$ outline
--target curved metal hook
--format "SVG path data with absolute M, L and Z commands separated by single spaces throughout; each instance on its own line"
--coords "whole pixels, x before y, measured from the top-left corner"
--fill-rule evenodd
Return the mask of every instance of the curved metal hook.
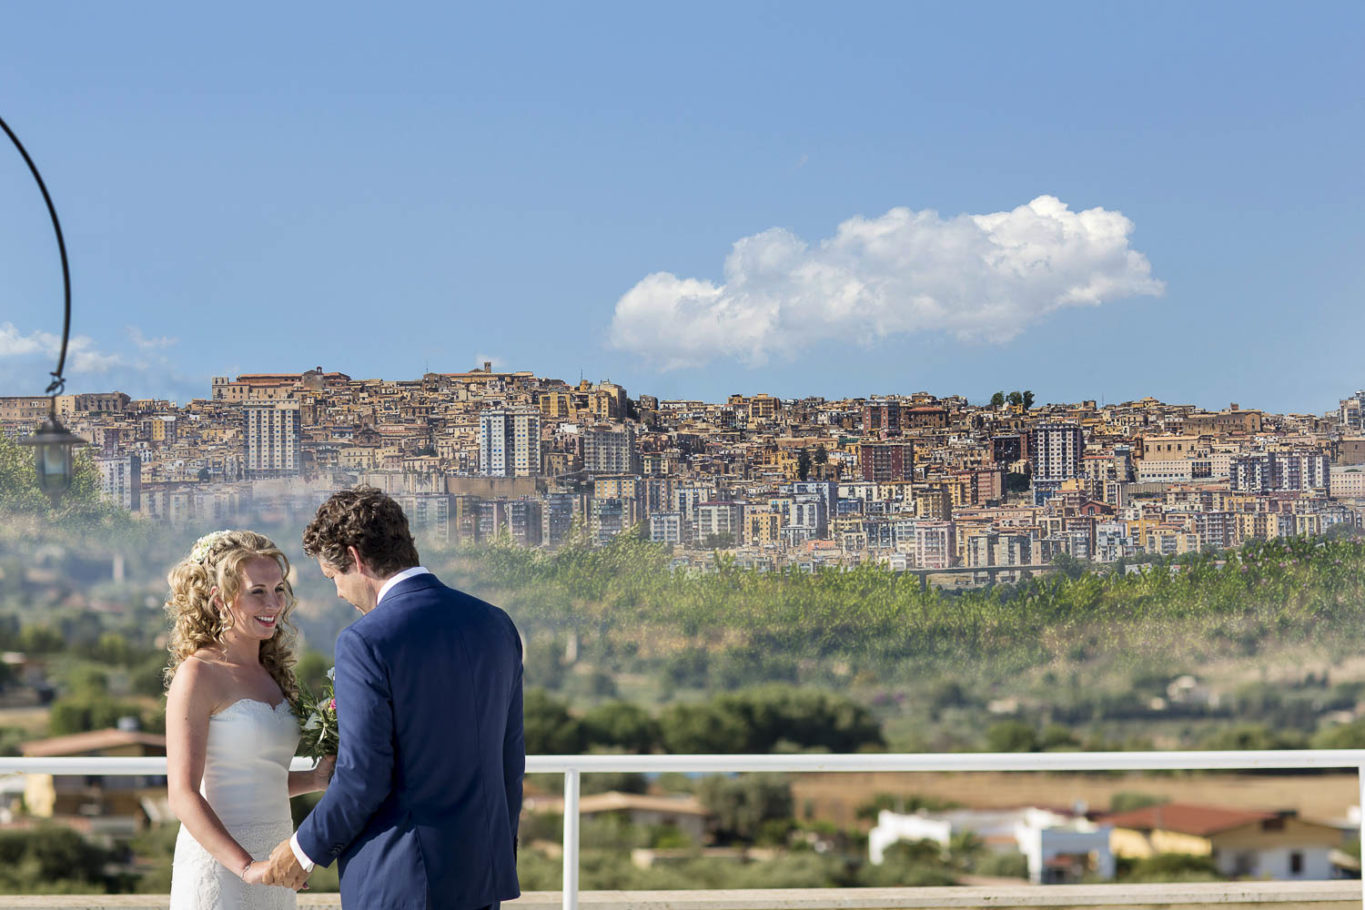
M 0 127 L 10 138 L 20 153 L 36 181 L 41 192 L 52 221 L 59 249 L 64 287 L 64 318 L 61 349 L 56 370 L 49 374 L 54 377 L 44 393 L 54 396 L 64 390 L 65 382 L 63 374 L 68 344 L 71 313 L 71 291 L 68 261 L 63 235 L 55 208 L 44 182 L 36 166 L 21 142 L 5 121 L 0 117 Z

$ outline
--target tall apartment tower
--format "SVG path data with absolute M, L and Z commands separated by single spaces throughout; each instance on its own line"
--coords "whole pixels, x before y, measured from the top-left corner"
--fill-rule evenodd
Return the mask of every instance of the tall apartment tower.
M 584 429 L 581 434 L 583 467 L 588 474 L 636 474 L 640 472 L 640 454 L 636 444 L 635 431 L 632 424 L 626 423 L 621 425 L 599 426 Z
M 1365 431 L 1365 390 L 1359 390 L 1351 397 L 1340 401 L 1339 420 L 1344 428 L 1355 431 Z
M 1030 437 L 1030 453 L 1033 463 L 1033 473 L 1032 482 L 1035 504 L 1041 504 L 1058 491 L 1063 481 L 1081 475 L 1084 450 L 1083 432 L 1079 425 L 1070 423 L 1042 423 L 1035 427 Z
M 246 432 L 246 476 L 250 479 L 278 477 L 298 474 L 301 466 L 300 453 L 301 434 L 300 413 L 298 403 L 246 404 L 243 408 Z
M 858 467 L 860 479 L 864 481 L 881 483 L 897 481 L 908 481 L 914 479 L 914 444 L 910 442 L 878 442 L 869 441 L 858 444 Z
M 134 453 L 121 456 L 103 457 L 95 457 L 95 464 L 100 474 L 100 491 L 103 499 L 117 504 L 131 512 L 139 511 L 141 503 L 141 462 L 139 456 Z
M 541 472 L 541 416 L 538 408 L 491 408 L 480 413 L 480 473 L 486 476 L 505 477 L 519 477 L 538 476 Z
M 902 434 L 902 410 L 899 401 L 878 400 L 865 403 L 863 407 L 863 431 L 865 435 L 883 439 Z

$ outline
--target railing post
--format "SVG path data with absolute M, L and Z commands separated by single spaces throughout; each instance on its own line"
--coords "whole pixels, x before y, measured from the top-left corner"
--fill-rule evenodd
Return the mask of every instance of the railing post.
M 577 910 L 579 883 L 580 771 L 576 768 L 570 768 L 565 771 L 564 788 L 562 910 Z

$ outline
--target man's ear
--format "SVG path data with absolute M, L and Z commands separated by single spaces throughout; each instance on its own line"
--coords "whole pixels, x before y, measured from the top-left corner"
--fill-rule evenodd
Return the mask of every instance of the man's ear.
M 368 566 L 362 558 L 358 550 L 355 546 L 352 545 L 347 547 L 348 552 L 355 567 L 362 575 L 368 574 Z

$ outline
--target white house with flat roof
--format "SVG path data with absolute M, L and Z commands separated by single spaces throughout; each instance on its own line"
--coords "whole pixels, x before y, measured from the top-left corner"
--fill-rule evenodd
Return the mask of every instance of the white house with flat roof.
M 869 859 L 874 865 L 883 862 L 886 849 L 898 841 L 930 840 L 947 847 L 954 833 L 971 832 L 981 839 L 988 848 L 1003 852 L 1016 849 L 1027 858 L 1030 881 L 1036 884 L 1058 883 L 1075 880 L 1087 872 L 1103 879 L 1112 879 L 1115 874 L 1114 856 L 1110 848 L 1111 826 L 1095 824 L 1084 818 L 1039 808 L 992 810 L 962 809 L 936 813 L 922 812 L 903 814 L 885 810 L 879 813 L 877 825 L 869 833 Z

